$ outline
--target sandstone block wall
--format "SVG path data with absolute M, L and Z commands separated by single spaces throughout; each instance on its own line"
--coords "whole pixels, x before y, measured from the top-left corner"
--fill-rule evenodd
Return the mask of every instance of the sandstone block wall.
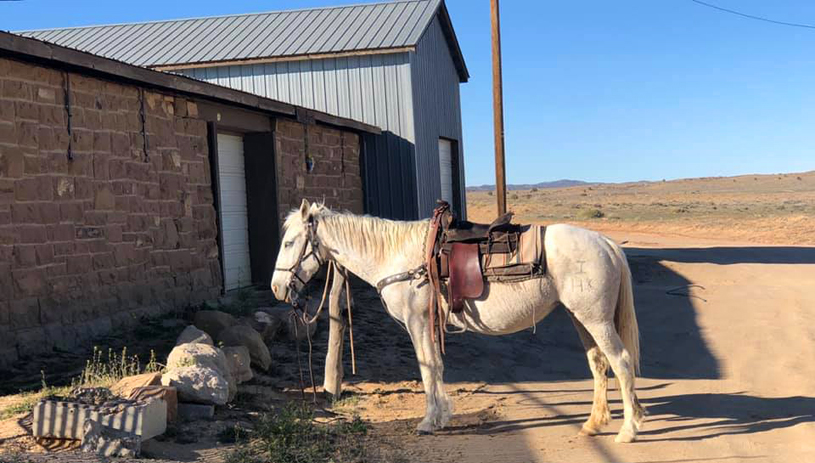
M 327 206 L 360 214 L 364 212 L 363 187 L 360 164 L 360 140 L 357 134 L 315 125 L 306 126 L 295 121 L 279 119 L 276 121 L 275 138 L 275 151 L 278 174 L 278 211 L 281 225 L 289 211 L 299 206 L 303 198 L 313 201 L 324 201 Z M 313 170 L 308 173 L 306 165 L 306 151 L 310 154 L 314 162 Z
M 216 239 L 217 233 L 208 155 L 206 122 L 193 117 L 197 112 L 195 104 L 182 98 L 70 73 L 71 133 L 67 131 L 68 113 L 65 106 L 65 72 L 0 57 L 0 370 L 22 357 L 56 348 L 68 349 L 84 339 L 110 330 L 143 313 L 183 307 L 219 295 L 222 282 Z M 145 154 L 140 97 L 143 101 L 147 149 Z M 73 160 L 66 153 L 71 141 Z

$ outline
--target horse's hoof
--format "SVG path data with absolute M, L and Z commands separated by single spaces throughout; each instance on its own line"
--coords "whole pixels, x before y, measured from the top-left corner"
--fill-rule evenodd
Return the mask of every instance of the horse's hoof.
M 578 436 L 588 437 L 586 436 L 594 436 L 599 433 L 599 430 L 593 428 L 587 427 L 584 425 L 579 432 Z
M 636 438 L 635 434 L 631 432 L 626 430 L 622 430 L 615 438 L 615 443 L 630 443 L 634 442 Z

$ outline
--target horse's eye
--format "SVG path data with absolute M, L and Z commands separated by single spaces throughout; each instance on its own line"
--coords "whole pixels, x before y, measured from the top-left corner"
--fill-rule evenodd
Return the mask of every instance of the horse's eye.
M 284 247 L 286 248 L 290 248 L 294 243 L 293 241 L 288 241 L 284 243 Z

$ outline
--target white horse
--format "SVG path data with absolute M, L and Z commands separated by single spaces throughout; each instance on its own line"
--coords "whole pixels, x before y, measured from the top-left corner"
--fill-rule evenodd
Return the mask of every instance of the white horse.
M 567 308 L 587 352 L 589 366 L 594 379 L 594 398 L 590 416 L 583 426 L 580 435 L 594 435 L 611 419 L 607 399 L 607 370 L 610 365 L 618 380 L 624 407 L 624 422 L 615 440 L 619 442 L 633 442 L 645 415 L 635 393 L 635 376 L 639 362 L 639 332 L 634 310 L 630 271 L 623 250 L 609 239 L 595 232 L 564 224 L 548 226 L 544 241 L 547 273 L 545 277 L 517 283 L 486 283 L 482 298 L 468 301 L 460 314 L 450 314 L 449 324 L 487 335 L 502 335 L 520 331 L 541 320 L 560 303 Z M 290 301 L 326 261 L 332 261 L 374 286 L 383 279 L 422 266 L 430 221 L 394 221 L 333 211 L 319 204 L 310 204 L 304 199 L 300 208 L 291 212 L 285 222 L 283 239 L 271 283 L 272 291 L 279 300 Z M 426 395 L 426 413 L 416 430 L 421 434 L 443 428 L 451 418 L 453 411 L 452 403 L 443 386 L 443 361 L 429 326 L 428 307 L 431 290 L 426 280 L 412 279 L 390 284 L 382 289 L 381 295 L 389 313 L 407 327 L 416 353 Z

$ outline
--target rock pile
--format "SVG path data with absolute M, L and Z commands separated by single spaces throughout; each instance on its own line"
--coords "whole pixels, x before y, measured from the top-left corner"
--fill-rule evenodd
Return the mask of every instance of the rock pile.
M 186 326 L 177 338 L 175 346 L 167 357 L 165 371 L 126 377 L 108 389 L 98 388 L 75 391 L 74 401 L 42 400 L 34 409 L 34 436 L 64 439 L 81 439 L 81 450 L 105 456 L 122 457 L 138 457 L 142 441 L 164 433 L 168 421 L 206 419 L 214 416 L 214 406 L 224 405 L 235 398 L 238 385 L 254 378 L 253 368 L 266 373 L 273 365 L 268 345 L 280 336 L 293 341 L 315 334 L 316 324 L 308 325 L 291 315 L 290 309 L 264 307 L 259 309 L 251 316 L 239 318 L 218 310 L 203 310 L 195 313 L 193 325 Z

